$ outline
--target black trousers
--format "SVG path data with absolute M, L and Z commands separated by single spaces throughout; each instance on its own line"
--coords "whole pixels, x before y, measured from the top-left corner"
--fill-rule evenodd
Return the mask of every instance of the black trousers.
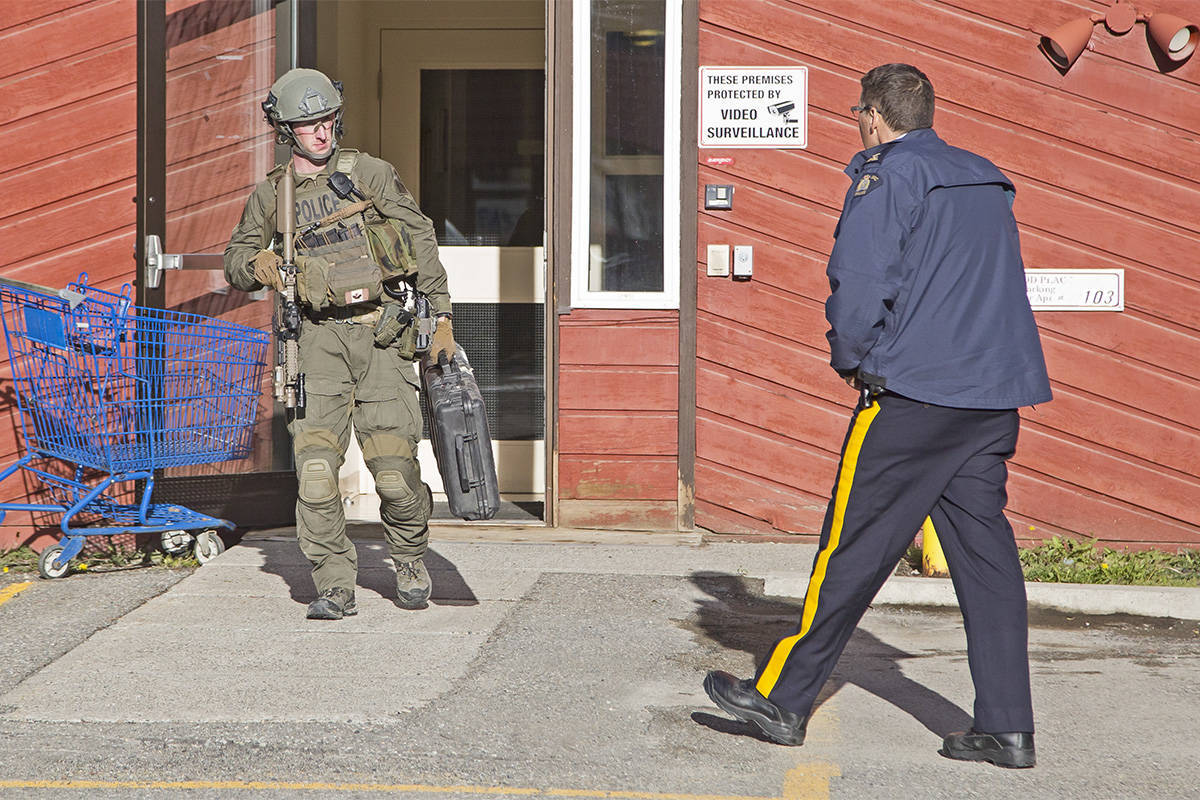
M 884 393 L 872 406 L 856 408 L 843 448 L 834 491 L 825 518 L 800 621 L 795 633 L 776 642 L 754 677 L 757 690 L 779 706 L 806 716 L 864 612 L 928 516 L 943 548 L 964 620 L 970 669 L 975 688 L 974 724 L 977 730 L 989 732 L 1034 732 L 1027 651 L 1027 616 L 1024 580 L 1012 530 L 1003 513 L 1006 502 L 1007 461 L 1014 453 L 1019 427 L 1018 412 L 946 408 Z

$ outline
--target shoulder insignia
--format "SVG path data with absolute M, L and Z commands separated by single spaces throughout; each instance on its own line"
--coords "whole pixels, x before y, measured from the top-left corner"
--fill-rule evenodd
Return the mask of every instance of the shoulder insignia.
M 868 193 L 878 186 L 881 182 L 881 178 L 877 175 L 872 173 L 868 173 L 863 175 L 857 184 L 854 191 L 853 196 L 858 197 L 862 196 Z
M 878 162 L 881 158 L 881 153 L 877 152 L 869 157 L 870 158 L 865 159 L 864 163 L 869 163 Z
M 359 154 L 357 150 L 348 149 L 344 149 L 339 151 L 335 166 L 335 170 L 346 174 L 350 174 Z

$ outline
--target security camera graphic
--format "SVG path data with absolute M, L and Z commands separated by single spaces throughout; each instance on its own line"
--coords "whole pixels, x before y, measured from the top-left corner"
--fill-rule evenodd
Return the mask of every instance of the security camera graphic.
M 791 112 L 795 109 L 795 101 L 787 100 L 768 105 L 768 111 L 773 114 L 781 116 L 785 123 L 794 123 L 798 121 L 791 116 Z

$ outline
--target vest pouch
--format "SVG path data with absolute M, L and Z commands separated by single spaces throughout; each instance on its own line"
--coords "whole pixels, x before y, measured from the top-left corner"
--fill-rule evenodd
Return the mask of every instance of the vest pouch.
M 418 358 L 416 347 L 417 328 L 416 324 L 408 324 L 401 332 L 391 344 L 390 346 L 398 351 L 400 357 L 406 360 L 412 361 Z
M 381 348 L 391 347 L 398 350 L 401 357 L 407 360 L 416 360 L 416 350 L 417 326 L 415 317 L 401 303 L 387 303 L 382 306 L 380 316 L 374 327 L 374 345 Z
M 297 275 L 296 280 L 296 288 L 299 301 L 315 311 L 323 310 L 329 306 L 328 298 L 327 281 L 330 262 L 322 256 L 312 256 L 305 254 L 297 254 L 295 258 Z
M 407 278 L 416 275 L 418 269 L 414 243 L 408 229 L 401 221 L 385 217 L 381 222 L 368 225 L 367 232 L 372 254 L 383 270 L 383 278 L 387 279 L 399 276 Z
M 305 289 L 306 302 L 315 310 L 320 310 L 328 306 L 347 307 L 378 300 L 382 294 L 382 273 L 378 264 L 372 259 L 366 238 L 359 236 L 307 249 L 304 257 L 303 282 Z

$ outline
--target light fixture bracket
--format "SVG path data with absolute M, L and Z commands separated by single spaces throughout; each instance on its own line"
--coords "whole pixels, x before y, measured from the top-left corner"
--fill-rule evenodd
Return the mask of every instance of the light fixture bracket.
M 1130 3 L 1123 0 L 1116 0 L 1112 6 L 1108 9 L 1103 18 L 1104 23 L 1110 32 L 1116 35 L 1122 35 L 1129 32 L 1134 26 L 1139 16 L 1135 7 Z

